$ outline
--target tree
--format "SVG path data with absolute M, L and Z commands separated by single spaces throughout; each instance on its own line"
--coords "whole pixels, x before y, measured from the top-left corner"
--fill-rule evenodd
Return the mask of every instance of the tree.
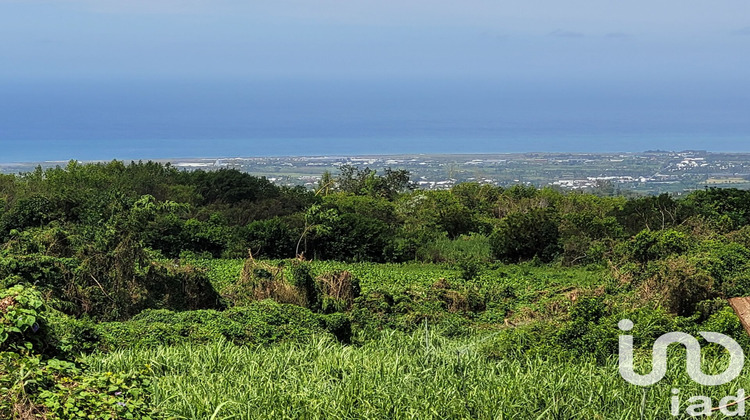
M 385 168 L 383 176 L 377 175 L 377 171 L 369 168 L 361 169 L 352 165 L 342 165 L 339 169 L 339 175 L 336 180 L 338 191 L 350 193 L 357 195 L 365 195 L 385 198 L 392 200 L 400 193 L 408 190 L 412 190 L 416 187 L 410 181 L 408 170 L 393 170 L 390 168 Z
M 201 204 L 217 203 L 234 204 L 244 201 L 251 201 L 277 197 L 281 194 L 279 188 L 265 178 L 252 176 L 234 169 L 223 169 L 215 171 L 206 171 L 198 170 L 190 172 L 180 173 L 180 182 L 184 184 L 195 185 L 197 193 L 203 198 Z
M 278 217 L 272 219 L 255 221 L 248 225 L 246 229 L 246 237 L 253 256 L 261 258 L 291 258 L 293 255 L 297 239 L 288 225 Z
M 690 210 L 681 203 L 673 199 L 670 195 L 665 193 L 658 196 L 646 197 L 629 200 L 624 205 L 618 216 L 619 221 L 625 228 L 627 233 L 632 235 L 637 233 L 644 229 L 649 230 L 661 230 L 677 226 L 685 220 L 690 214 Z
M 461 204 L 473 211 L 488 216 L 492 216 L 492 212 L 502 192 L 502 188 L 486 184 L 481 184 L 474 182 L 466 182 L 455 185 L 451 190 L 451 193 L 458 198 Z
M 384 261 L 386 257 L 385 253 L 392 239 L 392 233 L 390 227 L 380 220 L 355 213 L 345 213 L 338 218 L 335 224 L 316 241 L 316 253 L 322 258 L 343 261 Z
M 335 181 L 330 172 L 331 171 L 325 170 L 321 178 L 318 183 L 318 186 L 316 190 L 316 195 L 328 196 L 335 187 Z
M 505 262 L 514 263 L 537 258 L 544 262 L 549 262 L 557 255 L 560 249 L 559 241 L 558 222 L 556 213 L 550 209 L 534 209 L 525 213 L 512 213 L 501 220 L 498 228 L 490 237 L 490 244 L 494 257 Z
M 685 204 L 693 208 L 698 214 L 707 218 L 712 221 L 723 231 L 730 231 L 735 230 L 750 224 L 750 191 L 734 189 L 727 189 L 711 188 L 704 191 L 696 191 L 690 194 L 685 200 Z
M 305 223 L 302 233 L 297 242 L 295 250 L 295 255 L 300 256 L 307 252 L 307 243 L 308 235 L 322 235 L 331 231 L 332 227 L 339 218 L 338 212 L 334 209 L 323 209 L 319 204 L 313 204 L 305 213 L 304 219 Z M 303 252 L 301 255 L 300 250 L 304 244 Z

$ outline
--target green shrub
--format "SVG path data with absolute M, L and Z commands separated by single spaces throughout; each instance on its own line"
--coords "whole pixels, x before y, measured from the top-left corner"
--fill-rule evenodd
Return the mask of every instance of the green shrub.
M 617 321 L 603 318 L 611 313 L 604 299 L 599 297 L 590 297 L 579 300 L 570 310 L 570 321 L 563 325 L 556 334 L 557 340 L 563 347 L 576 354 L 583 355 L 593 355 L 598 361 L 603 361 L 616 352 L 617 344 L 617 336 L 619 332 L 616 328 Z
M 747 296 L 750 292 L 750 250 L 741 244 L 735 243 L 727 243 L 716 241 L 704 241 L 700 246 L 695 257 L 697 265 L 704 269 L 714 278 L 717 291 L 728 297 Z
M 38 357 L 6 352 L 1 352 L 0 358 L 0 418 L 25 418 L 66 419 L 80 418 L 95 419 L 140 419 L 144 420 L 165 418 L 157 412 L 151 404 L 149 389 L 151 381 L 144 372 L 145 366 L 141 366 L 141 372 L 135 373 L 91 372 L 73 363 L 54 359 L 44 360 Z
M 634 327 L 628 333 L 634 337 L 634 343 L 637 348 L 645 348 L 650 349 L 657 338 L 666 333 L 674 331 L 681 331 L 693 334 L 695 330 L 691 330 L 684 328 L 692 323 L 680 322 L 686 320 L 686 318 L 676 317 L 663 308 L 655 305 L 651 305 L 629 310 L 611 315 L 609 319 L 616 331 L 620 331 L 617 327 L 616 323 L 623 319 L 629 319 L 634 322 Z M 691 325 L 695 326 L 694 321 Z
M 41 294 L 35 289 L 21 285 L 17 285 L 8 289 L 0 291 L 0 351 L 15 351 L 40 350 L 47 345 L 45 341 L 47 330 L 43 314 L 45 307 Z
M 459 269 L 461 278 L 466 281 L 471 281 L 475 279 L 481 272 L 483 267 L 481 261 L 474 258 L 468 257 L 463 257 L 456 263 L 456 267 Z
M 136 419 L 154 419 L 159 418 L 150 405 L 147 389 L 150 381 L 141 374 L 90 374 L 76 364 L 62 360 L 45 358 L 51 354 L 93 349 L 93 342 L 98 341 L 98 335 L 92 332 L 92 324 L 48 311 L 40 293 L 34 289 L 20 284 L 0 292 L 0 418 L 38 418 L 59 419 L 82 418 L 111 419 L 129 418 Z
M 361 291 L 360 287 L 359 280 L 348 271 L 344 270 L 325 273 L 315 278 L 316 290 L 319 290 L 319 298 L 321 299 L 320 310 L 325 313 L 338 312 L 344 312 L 350 310 L 356 298 L 360 296 Z
M 262 258 L 290 258 L 294 256 L 296 240 L 299 235 L 294 233 L 290 227 L 280 217 L 267 220 L 260 220 L 250 223 L 245 229 L 244 234 L 249 247 L 255 257 Z
M 719 294 L 713 277 L 703 269 L 698 267 L 695 260 L 685 256 L 678 256 L 659 261 L 656 266 L 657 272 L 641 286 L 641 291 L 648 291 L 646 297 L 650 296 L 661 301 L 667 309 L 679 315 L 690 315 L 694 313 L 699 302 L 715 297 Z
M 630 241 L 629 250 L 632 259 L 642 264 L 655 260 L 677 254 L 683 254 L 690 248 L 691 240 L 685 233 L 670 229 L 669 230 L 657 231 L 644 230 L 639 233 Z
M 750 337 L 745 330 L 742 324 L 732 308 L 725 304 L 725 308 L 711 315 L 698 329 L 701 331 L 708 331 L 721 333 L 731 337 L 740 343 L 744 349 L 750 348 Z
M 351 319 L 347 314 L 339 313 L 333 313 L 331 314 L 327 314 L 321 315 L 319 319 L 321 320 L 326 330 L 331 333 L 340 341 L 344 343 L 351 343 L 352 339 L 352 328 Z
M 70 286 L 67 282 L 70 277 L 70 273 L 75 269 L 79 262 L 72 258 L 60 258 L 51 256 L 36 254 L 26 254 L 24 255 L 13 255 L 0 257 L 0 278 L 5 278 L 0 283 L 0 287 L 9 287 L 19 283 L 34 284 L 41 288 L 48 288 L 61 290 Z
M 66 356 L 70 358 L 82 353 L 90 353 L 100 347 L 101 336 L 97 323 L 87 318 L 76 318 L 54 311 L 48 311 L 48 317 L 49 331 L 48 340 L 49 346 L 55 350 L 59 356 Z
M 322 304 L 322 294 L 319 286 L 313 276 L 310 264 L 303 261 L 293 260 L 290 267 L 289 283 L 304 295 L 305 306 L 314 311 L 320 311 Z
M 512 213 L 501 220 L 498 228 L 490 237 L 490 245 L 494 257 L 504 262 L 513 263 L 530 260 L 537 258 L 544 262 L 548 262 L 555 258 L 560 249 L 557 215 L 551 208 L 532 209 L 525 213 Z
M 166 310 L 146 310 L 128 321 L 97 324 L 96 333 L 101 339 L 98 347 L 105 350 L 127 347 L 137 348 L 188 343 L 206 343 L 218 340 L 226 340 L 236 344 L 253 345 L 302 340 L 316 334 L 332 334 L 342 341 L 349 342 L 351 338 L 351 322 L 346 314 L 336 313 L 324 315 L 315 313 L 306 308 L 296 305 L 276 303 L 270 299 L 251 303 L 246 306 L 234 307 L 224 311 L 204 310 L 177 312 Z

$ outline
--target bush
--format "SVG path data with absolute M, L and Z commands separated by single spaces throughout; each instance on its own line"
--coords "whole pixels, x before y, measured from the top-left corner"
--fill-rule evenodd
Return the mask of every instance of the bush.
M 315 254 L 316 258 L 328 259 L 342 261 L 375 261 L 382 262 L 390 258 L 385 252 L 393 247 L 394 234 L 391 225 L 379 219 L 356 213 L 346 213 L 339 216 L 333 225 L 328 226 L 330 230 L 315 241 Z
M 48 338 L 48 342 L 51 348 L 55 350 L 57 356 L 64 356 L 68 358 L 72 358 L 82 353 L 89 353 L 100 348 L 101 335 L 99 332 L 99 326 L 92 320 L 85 318 L 80 319 L 73 317 L 51 310 L 48 314 L 49 333 Z
M 71 273 L 80 262 L 72 258 L 61 258 L 38 254 L 28 254 L 26 255 L 13 255 L 0 258 L 0 278 L 5 278 L 0 282 L 2 287 L 9 287 L 20 283 L 34 284 L 42 288 L 48 288 L 60 290 L 69 287 L 68 281 Z
M 34 289 L 21 285 L 17 285 L 0 292 L 0 351 L 26 351 L 34 349 L 39 350 L 46 346 L 46 327 L 43 315 L 45 308 L 41 294 Z
M 321 293 L 321 299 L 320 310 L 326 313 L 348 311 L 352 306 L 356 298 L 360 296 L 360 289 L 359 280 L 348 271 L 336 271 L 338 272 L 326 273 L 316 278 L 315 280 Z
M 716 289 L 725 297 L 745 296 L 750 294 L 750 250 L 738 243 L 727 243 L 716 241 L 704 241 L 701 245 L 695 258 L 697 260 L 696 264 L 707 271 L 716 281 Z
M 685 253 L 690 247 L 691 239 L 684 233 L 670 229 L 669 230 L 657 231 L 644 230 L 637 234 L 629 243 L 629 252 L 632 259 L 642 264 L 672 255 Z
M 225 289 L 225 296 L 237 306 L 245 305 L 250 302 L 271 299 L 277 302 L 293 304 L 308 308 L 313 311 L 327 313 L 348 311 L 360 293 L 359 280 L 347 271 L 336 271 L 324 273 L 314 278 L 310 263 L 296 259 L 288 262 L 282 262 L 275 266 L 255 259 L 251 256 L 246 260 L 238 282 L 233 283 Z
M 48 359 L 43 356 L 59 352 L 58 346 L 63 347 L 67 340 L 61 336 L 75 328 L 60 328 L 60 323 L 53 320 L 49 329 L 47 319 L 49 314 L 40 293 L 34 289 L 20 284 L 0 292 L 0 392 L 0 418 L 63 418 L 87 418 L 108 419 L 131 418 L 160 418 L 150 405 L 150 399 L 146 389 L 150 382 L 141 374 L 90 374 L 81 367 L 71 362 L 55 359 Z M 74 341 L 80 338 L 79 334 L 72 333 Z
M 595 356 L 597 360 L 603 361 L 616 352 L 618 331 L 616 327 L 616 321 L 603 318 L 609 314 L 609 310 L 603 298 L 582 298 L 571 309 L 570 314 L 571 320 L 562 327 L 557 334 L 557 339 L 562 346 L 574 353 L 581 355 L 589 354 Z
M 111 350 L 119 348 L 138 348 L 191 343 L 197 344 L 225 340 L 238 345 L 257 345 L 306 339 L 313 335 L 331 333 L 341 341 L 349 342 L 351 335 L 351 325 L 348 315 L 339 313 L 322 315 L 296 305 L 280 304 L 271 300 L 262 300 L 245 306 L 231 308 L 224 311 L 204 310 L 177 312 L 166 310 L 146 310 L 128 321 L 97 324 L 96 333 L 101 339 L 98 349 Z
M 285 277 L 283 263 L 275 266 L 256 260 L 251 256 L 245 260 L 239 280 L 227 286 L 223 292 L 224 296 L 235 306 L 247 305 L 251 302 L 267 299 L 272 299 L 281 303 L 288 303 L 305 306 L 307 302 L 306 297 L 300 290 L 288 282 Z
M 300 304 L 315 311 L 320 311 L 322 304 L 322 299 L 320 287 L 313 277 L 312 271 L 309 263 L 298 260 L 293 260 L 290 267 L 290 274 L 288 283 L 302 296 L 303 303 Z M 281 281 L 285 280 L 282 276 Z
M 698 328 L 702 331 L 709 331 L 721 333 L 731 337 L 737 341 L 746 349 L 750 346 L 750 337 L 745 331 L 739 319 L 731 307 L 725 304 L 725 307 L 716 313 L 713 314 Z
M 675 256 L 659 262 L 655 265 L 656 272 L 639 287 L 642 298 L 646 301 L 657 300 L 667 309 L 679 315 L 690 315 L 694 313 L 699 302 L 712 298 L 718 295 L 713 279 L 708 272 L 696 266 L 696 261 L 685 256 Z
M 460 272 L 460 277 L 464 280 L 468 282 L 473 280 L 478 277 L 482 270 L 482 262 L 471 257 L 463 258 L 457 262 L 456 267 Z
M 557 217 L 554 211 L 548 208 L 534 209 L 526 213 L 512 213 L 501 220 L 499 228 L 490 236 L 490 245 L 494 257 L 504 262 L 515 263 L 536 258 L 544 262 L 548 262 L 555 258 L 560 249 Z
M 0 395 L 0 417 L 9 419 L 13 418 L 28 419 L 34 418 L 67 419 L 77 418 L 104 419 L 157 419 L 164 418 L 152 407 L 149 390 L 150 382 L 145 372 L 125 374 L 108 372 L 102 373 L 92 373 L 73 363 L 55 359 L 43 360 L 38 357 L 5 352 L 0 354 L 0 387 L 3 391 Z
M 294 256 L 296 239 L 299 235 L 295 235 L 287 224 L 279 218 L 274 219 L 254 221 L 246 227 L 245 234 L 249 248 L 250 248 L 255 256 L 261 258 L 290 258 Z
M 352 325 L 350 317 L 342 313 L 333 313 L 331 314 L 321 315 L 320 318 L 326 330 L 334 335 L 337 339 L 343 343 L 351 343 L 352 339 Z

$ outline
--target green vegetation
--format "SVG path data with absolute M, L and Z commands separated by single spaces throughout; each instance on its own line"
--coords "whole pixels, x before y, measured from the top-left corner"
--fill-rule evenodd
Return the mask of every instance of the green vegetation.
M 239 347 L 222 342 L 201 346 L 183 346 L 134 351 L 117 351 L 92 361 L 92 368 L 99 372 L 110 370 L 127 372 L 147 365 L 153 379 L 153 397 L 157 404 L 180 418 L 234 418 L 238 419 L 277 418 L 459 418 L 494 419 L 499 418 L 626 419 L 639 418 L 643 394 L 640 388 L 629 385 L 620 378 L 613 360 L 601 365 L 587 358 L 570 359 L 552 354 L 499 359 L 485 355 L 488 344 L 478 339 L 447 339 L 428 330 L 409 335 L 391 332 L 358 347 L 345 347 L 327 338 L 317 338 L 302 344 L 283 344 L 261 348 Z M 715 389 L 707 389 L 694 385 L 676 362 L 661 385 L 648 389 L 648 401 L 664 402 L 645 411 L 645 419 L 670 419 L 668 402 L 671 395 L 671 384 L 680 383 L 684 395 L 705 395 L 720 398 L 750 384 L 745 378 Z
M 276 187 L 268 181 L 230 170 L 182 172 L 156 163 L 116 163 L 77 165 L 0 178 L 0 418 L 467 418 L 635 418 L 666 418 L 673 386 L 690 395 L 727 396 L 746 384 L 742 377 L 722 387 L 702 389 L 687 379 L 677 348 L 668 378 L 644 392 L 621 379 L 617 371 L 618 320 L 631 318 L 638 357 L 645 365 L 654 339 L 669 331 L 714 331 L 732 336 L 748 351 L 750 340 L 725 298 L 750 295 L 750 191 L 707 189 L 677 200 L 668 195 L 627 199 L 519 186 L 507 188 L 462 183 L 449 191 L 415 191 L 405 171 L 344 167 L 337 176 L 329 174 L 316 190 Z M 704 345 L 706 369 L 719 371 L 726 358 L 718 346 Z

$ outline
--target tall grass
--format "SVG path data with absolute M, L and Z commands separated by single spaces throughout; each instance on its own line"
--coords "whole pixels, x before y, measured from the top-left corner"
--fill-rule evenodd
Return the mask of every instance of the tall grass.
M 739 387 L 750 389 L 747 373 L 726 386 L 705 388 L 694 384 L 684 372 L 684 364 L 672 363 L 666 378 L 654 387 L 642 388 L 627 384 L 618 374 L 615 359 L 602 365 L 589 360 L 571 360 L 555 356 L 492 360 L 477 352 L 483 338 L 446 339 L 423 329 L 413 334 L 388 332 L 360 347 L 345 346 L 322 336 L 306 343 L 284 344 L 262 347 L 239 347 L 225 342 L 138 350 L 125 350 L 90 358 L 91 368 L 102 371 L 148 370 L 154 376 L 152 391 L 156 403 L 169 414 L 184 419 L 417 419 L 659 419 L 674 418 L 668 413 L 672 387 L 681 389 L 683 414 L 689 397 L 695 395 L 713 396 L 715 405 L 721 397 L 735 393 Z
M 449 262 L 454 263 L 463 259 L 469 258 L 473 258 L 479 261 L 489 261 L 491 258 L 491 252 L 489 240 L 486 236 L 475 234 L 470 235 L 463 235 L 456 239 L 450 239 L 446 237 L 433 240 L 425 244 L 417 250 L 417 259 L 421 261 L 437 263 L 444 262 Z

